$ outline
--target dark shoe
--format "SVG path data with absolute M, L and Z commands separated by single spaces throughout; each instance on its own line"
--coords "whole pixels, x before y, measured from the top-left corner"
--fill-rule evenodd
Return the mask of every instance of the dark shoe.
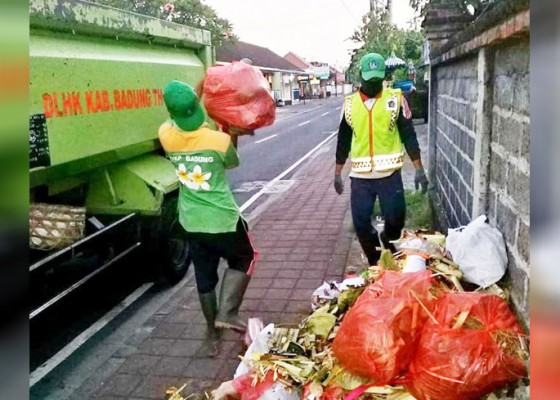
M 238 318 L 239 309 L 249 282 L 251 278 L 247 274 L 239 271 L 228 268 L 224 274 L 223 280 L 220 293 L 220 304 L 218 313 L 215 322 L 215 328 L 231 329 L 241 332 L 246 332 L 246 324 Z
M 215 324 L 215 320 L 217 313 L 217 303 L 215 290 L 207 293 L 199 293 L 199 298 L 203 314 L 205 317 L 207 324 L 207 333 L 203 345 L 198 352 L 199 356 L 212 358 L 218 356 L 220 349 L 220 340 L 219 330 L 216 329 Z

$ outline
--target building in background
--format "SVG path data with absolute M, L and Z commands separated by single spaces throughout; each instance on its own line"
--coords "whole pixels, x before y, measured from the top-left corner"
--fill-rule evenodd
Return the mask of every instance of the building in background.
M 326 90 L 331 76 L 331 71 L 328 63 L 316 61 L 311 62 L 312 67 L 312 71 L 314 78 L 312 81 L 312 89 L 314 90 L 314 94 L 321 98 L 327 97 L 327 92 L 331 92 Z
M 216 56 L 217 64 L 226 64 L 246 58 L 250 60 L 252 65 L 260 69 L 265 77 L 269 82 L 271 87 L 272 93 L 278 105 L 288 105 L 299 98 L 299 82 L 298 77 L 307 73 L 301 68 L 267 48 L 240 41 L 235 42 L 226 42 L 216 48 Z
M 288 52 L 284 58 L 305 72 L 305 75 L 299 75 L 300 92 L 305 94 L 308 98 L 312 97 L 323 98 L 335 95 L 349 94 L 352 90 L 352 85 L 347 84 L 345 73 L 337 70 L 334 66 L 331 66 L 327 63 L 316 61 L 309 62 L 304 58 L 292 52 Z
M 305 95 L 310 99 L 313 95 L 312 81 L 315 79 L 313 72 L 313 66 L 303 58 L 292 52 L 289 52 L 283 57 L 288 61 L 305 72 L 298 77 L 298 99 L 301 95 Z M 318 92 L 318 83 L 316 83 L 316 89 Z

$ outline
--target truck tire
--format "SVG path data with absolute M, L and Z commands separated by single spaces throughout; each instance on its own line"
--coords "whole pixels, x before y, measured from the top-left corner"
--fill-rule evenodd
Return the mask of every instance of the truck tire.
M 153 278 L 164 278 L 171 283 L 176 283 L 184 277 L 190 267 L 191 261 L 189 250 L 189 245 L 184 231 L 178 220 L 177 209 L 177 192 L 166 196 L 163 204 L 161 215 L 146 225 L 147 231 L 145 231 L 147 258 L 157 276 Z
M 172 283 L 176 283 L 184 277 L 190 267 L 191 259 L 189 252 L 189 244 L 185 237 L 185 233 L 177 218 L 175 218 L 172 223 L 167 238 L 167 242 L 162 246 L 165 250 L 164 254 L 164 259 L 162 267 L 164 276 Z

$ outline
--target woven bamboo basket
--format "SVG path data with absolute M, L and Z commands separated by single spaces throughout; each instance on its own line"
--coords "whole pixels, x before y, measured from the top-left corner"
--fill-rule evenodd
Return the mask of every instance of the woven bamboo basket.
M 47 250 L 60 249 L 78 241 L 84 237 L 86 212 L 85 208 L 63 205 L 59 205 L 36 203 L 32 203 L 30 207 L 30 247 L 34 249 Z

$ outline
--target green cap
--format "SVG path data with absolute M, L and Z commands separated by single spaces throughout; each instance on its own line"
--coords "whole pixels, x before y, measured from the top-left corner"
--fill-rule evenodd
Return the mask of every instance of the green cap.
M 187 131 L 192 131 L 198 129 L 203 123 L 205 119 L 204 113 L 200 105 L 198 97 L 191 86 L 178 80 L 174 80 L 167 84 L 163 91 L 163 96 L 166 107 L 171 117 L 180 129 Z
M 360 68 L 361 76 L 365 81 L 369 80 L 373 78 L 385 78 L 385 62 L 384 58 L 380 55 L 376 53 L 369 53 L 364 55 L 360 61 Z

